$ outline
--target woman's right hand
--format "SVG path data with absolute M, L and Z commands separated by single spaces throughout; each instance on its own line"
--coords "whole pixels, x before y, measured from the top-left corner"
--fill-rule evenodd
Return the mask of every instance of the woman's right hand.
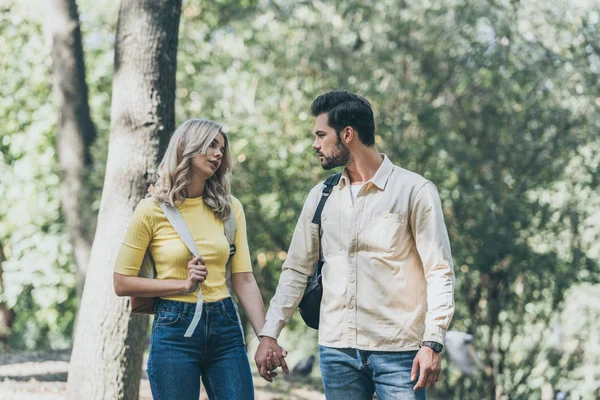
M 205 281 L 207 274 L 206 262 L 202 257 L 196 256 L 191 259 L 188 263 L 188 277 L 185 282 L 185 286 L 186 290 L 184 293 L 190 293 L 196 290 L 197 284 Z

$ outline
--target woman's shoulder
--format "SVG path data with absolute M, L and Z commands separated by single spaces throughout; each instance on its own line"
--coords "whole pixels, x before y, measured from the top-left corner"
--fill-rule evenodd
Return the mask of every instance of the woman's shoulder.
M 243 211 L 243 207 L 240 201 L 234 196 L 230 194 L 229 196 L 231 201 L 232 208 L 237 209 L 242 209 Z
M 159 215 L 161 210 L 157 202 L 151 197 L 148 197 L 141 200 L 138 204 L 136 208 L 135 213 L 144 218 L 152 218 Z
M 235 215 L 236 219 L 238 219 L 245 214 L 244 213 L 244 212 L 242 204 L 237 198 L 230 194 L 230 198 L 233 215 Z

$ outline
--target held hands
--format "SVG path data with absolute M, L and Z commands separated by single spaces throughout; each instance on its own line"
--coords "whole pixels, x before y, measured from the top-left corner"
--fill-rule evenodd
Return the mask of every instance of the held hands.
M 418 375 L 419 379 L 413 389 L 416 390 L 424 388 L 428 388 L 439 380 L 439 378 L 441 367 L 441 355 L 429 347 L 423 346 L 418 352 L 413 362 L 411 373 L 411 381 L 415 381 Z
M 207 274 L 206 262 L 202 257 L 198 256 L 191 259 L 188 263 L 188 277 L 185 282 L 185 293 L 190 293 L 196 290 L 198 283 L 204 282 L 206 278 Z
M 260 374 L 267 382 L 272 382 L 274 377 L 278 375 L 275 371 L 280 366 L 285 374 L 289 373 L 288 367 L 285 361 L 285 357 L 287 356 L 287 351 L 278 345 L 277 341 L 273 338 L 264 336 L 260 338 L 260 343 L 255 355 L 255 361 Z

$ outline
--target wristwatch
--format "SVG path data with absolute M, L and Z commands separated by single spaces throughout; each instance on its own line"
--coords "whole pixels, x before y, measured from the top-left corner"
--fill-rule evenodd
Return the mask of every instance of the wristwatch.
M 421 345 L 423 346 L 430 347 L 434 352 L 439 353 L 442 351 L 443 347 L 443 345 L 437 342 L 431 341 L 423 341 Z

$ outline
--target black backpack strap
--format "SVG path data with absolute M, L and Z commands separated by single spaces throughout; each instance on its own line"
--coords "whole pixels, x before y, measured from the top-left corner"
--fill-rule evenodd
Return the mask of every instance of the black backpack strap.
M 321 215 L 326 202 L 327 201 L 332 190 L 334 186 L 338 184 L 342 174 L 338 173 L 330 176 L 325 180 L 322 195 L 319 203 L 317 207 L 313 218 L 311 222 L 320 226 L 321 222 Z
M 316 276 L 320 285 L 321 282 L 321 277 L 322 267 L 324 263 L 322 254 L 321 237 L 321 215 L 326 202 L 334 186 L 338 184 L 342 174 L 340 173 L 329 176 L 324 183 L 324 186 L 321 198 L 314 215 L 312 222 L 318 225 L 319 239 L 319 259 L 317 265 L 316 271 Z

